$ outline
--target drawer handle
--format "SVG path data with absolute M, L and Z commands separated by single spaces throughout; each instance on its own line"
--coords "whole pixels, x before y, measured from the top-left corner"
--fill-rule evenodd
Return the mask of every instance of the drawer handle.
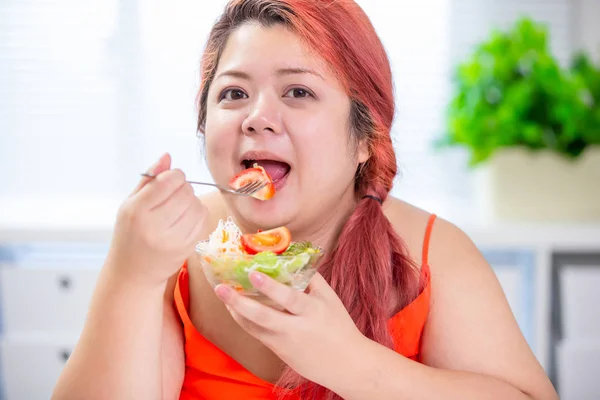
M 62 361 L 62 362 L 66 363 L 69 358 L 70 358 L 71 352 L 70 350 L 64 349 L 60 351 L 59 352 L 59 357 Z
M 71 289 L 72 285 L 72 280 L 70 277 L 66 276 L 60 276 L 58 280 L 59 288 L 62 290 L 67 291 Z

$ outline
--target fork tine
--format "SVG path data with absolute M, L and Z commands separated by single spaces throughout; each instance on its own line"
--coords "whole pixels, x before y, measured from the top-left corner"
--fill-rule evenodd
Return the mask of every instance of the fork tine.
M 251 194 L 255 193 L 262 184 L 262 182 L 260 181 L 255 181 L 245 189 L 245 193 L 250 194 Z
M 262 189 L 269 184 L 267 183 L 269 182 L 261 182 L 261 184 L 255 189 L 253 193 L 257 192 Z
M 255 189 L 253 192 L 253 193 L 257 192 L 262 189 L 269 184 L 267 183 L 269 182 L 261 182 Z
M 237 193 L 242 194 L 247 194 L 248 189 L 252 187 L 255 183 L 255 181 L 254 181 L 247 183 L 234 191 Z
M 246 194 L 250 195 L 255 193 L 267 185 L 263 181 L 257 180 L 243 186 L 236 191 L 239 193 Z

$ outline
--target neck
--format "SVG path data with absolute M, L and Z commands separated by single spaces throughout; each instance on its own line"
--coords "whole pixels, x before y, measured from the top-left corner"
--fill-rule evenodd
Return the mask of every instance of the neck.
M 350 195 L 344 196 L 340 199 L 335 199 L 335 203 L 330 205 L 321 207 L 324 212 L 320 213 L 309 220 L 305 221 L 293 227 L 292 234 L 296 241 L 309 241 L 320 246 L 329 252 L 333 250 L 337 244 L 337 240 L 345 224 L 355 209 L 357 204 L 354 193 L 350 193 Z
M 331 200 L 331 204 L 324 203 L 318 207 L 322 212 L 301 221 L 296 220 L 281 224 L 286 226 L 291 230 L 293 241 L 308 241 L 323 248 L 328 252 L 333 250 L 344 225 L 356 207 L 357 200 L 352 187 L 339 198 Z M 233 216 L 234 221 L 243 232 L 255 232 L 259 227 L 247 221 L 232 210 L 228 210 L 228 215 Z

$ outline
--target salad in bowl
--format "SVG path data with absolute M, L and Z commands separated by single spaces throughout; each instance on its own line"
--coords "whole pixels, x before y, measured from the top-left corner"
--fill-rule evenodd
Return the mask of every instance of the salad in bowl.
M 248 274 L 253 271 L 259 271 L 279 282 L 300 291 L 304 291 L 313 275 L 317 271 L 318 263 L 323 254 L 322 249 L 307 242 L 292 242 L 289 230 L 284 227 L 263 231 L 252 234 L 243 234 L 230 217 L 226 221 L 220 220 L 217 227 L 210 236 L 208 240 L 198 243 L 196 247 L 196 254 L 208 281 L 214 288 L 219 284 L 227 284 L 243 295 L 256 296 L 258 300 L 267 300 L 259 291 L 254 288 L 249 279 Z

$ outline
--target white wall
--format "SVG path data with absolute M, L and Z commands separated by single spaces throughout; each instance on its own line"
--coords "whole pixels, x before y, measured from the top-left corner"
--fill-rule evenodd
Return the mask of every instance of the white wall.
M 582 49 L 592 54 L 597 62 L 600 62 L 600 0 L 573 0 L 576 5 L 574 16 L 574 44 L 577 48 Z

